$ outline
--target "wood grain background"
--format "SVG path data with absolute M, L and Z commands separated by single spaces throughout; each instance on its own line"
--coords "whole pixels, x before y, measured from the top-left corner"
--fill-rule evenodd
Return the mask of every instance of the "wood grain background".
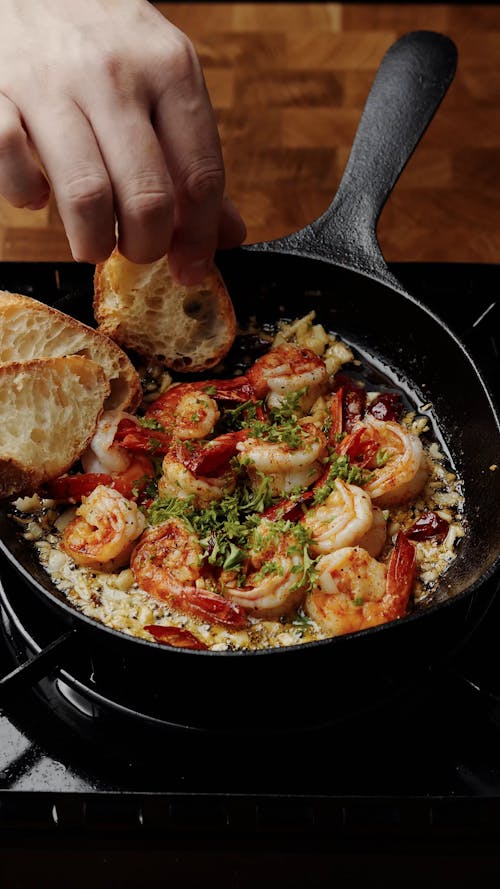
M 158 3 L 158 8 L 193 40 L 199 54 L 219 125 L 227 171 L 227 189 L 247 221 L 249 242 L 281 236 L 313 220 L 327 207 L 336 190 L 374 74 L 385 51 L 402 33 L 421 28 L 442 31 L 456 42 L 459 58 L 456 78 L 385 208 L 378 228 L 381 245 L 387 261 L 431 261 L 500 262 L 500 6 L 460 5 L 301 3 Z M 42 211 L 15 210 L 0 198 L 0 260 L 62 260 L 72 258 L 54 202 Z

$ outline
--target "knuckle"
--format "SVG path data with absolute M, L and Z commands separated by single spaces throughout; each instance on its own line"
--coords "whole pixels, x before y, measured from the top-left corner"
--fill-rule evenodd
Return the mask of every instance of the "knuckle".
M 111 188 L 109 183 L 104 176 L 93 173 L 88 173 L 76 176 L 67 182 L 64 189 L 64 197 L 66 202 L 71 205 L 72 209 L 79 214 L 85 214 L 88 212 L 94 212 L 106 205 L 111 201 Z
M 110 84 L 116 102 L 120 105 L 126 105 L 134 102 L 135 91 L 135 72 L 133 66 L 125 65 L 122 58 L 116 53 L 107 51 L 100 63 L 104 71 L 105 76 Z
M 123 209 L 126 215 L 141 223 L 146 223 L 161 216 L 165 216 L 169 212 L 171 203 L 168 193 L 160 187 L 144 187 L 139 190 L 130 193 L 123 202 Z
M 183 81 L 192 79 L 199 66 L 197 54 L 191 41 L 184 34 L 178 34 L 174 39 L 170 38 L 167 51 L 165 55 L 165 59 L 171 72 L 176 79 Z
M 224 171 L 222 166 L 213 159 L 210 160 L 198 162 L 192 166 L 185 174 L 181 182 L 180 190 L 187 200 L 195 204 L 201 204 L 222 197 L 224 189 Z
M 96 69 L 98 74 L 102 74 L 103 76 L 114 84 L 120 82 L 123 74 L 124 68 L 123 60 L 118 52 L 115 50 L 107 48 L 98 55 L 94 53 L 91 62 L 89 66 L 91 70 Z

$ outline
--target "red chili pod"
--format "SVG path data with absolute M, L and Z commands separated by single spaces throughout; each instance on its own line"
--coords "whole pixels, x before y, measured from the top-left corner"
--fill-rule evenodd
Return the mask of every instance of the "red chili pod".
M 156 430 L 152 430 L 141 426 L 126 418 L 121 420 L 118 426 L 114 441 L 126 449 L 134 453 L 142 453 L 151 454 L 158 456 L 166 454 L 172 442 L 172 434 Z
M 422 514 L 416 522 L 405 532 L 405 536 L 409 539 L 422 541 L 435 538 L 439 541 L 443 541 L 449 531 L 449 523 L 434 512 L 429 511 Z
M 345 374 L 339 373 L 335 375 L 334 388 L 334 392 L 341 393 L 340 397 L 342 402 L 342 429 L 336 431 L 342 431 L 351 432 L 364 415 L 366 406 L 366 390 L 357 384 L 349 377 Z
M 43 496 L 62 501 L 74 503 L 81 501 L 82 497 L 89 496 L 98 485 L 104 485 L 109 486 L 113 483 L 113 478 L 110 474 L 102 473 L 79 473 L 72 475 L 62 476 L 46 483 L 43 490 Z
M 190 632 L 182 628 L 171 626 L 149 625 L 144 627 L 155 639 L 158 642 L 179 648 L 184 648 L 194 650 L 207 650 L 208 646 Z
M 378 419 L 384 421 L 398 421 L 403 413 L 403 405 L 399 394 L 395 393 L 382 393 L 373 400 L 366 411 Z

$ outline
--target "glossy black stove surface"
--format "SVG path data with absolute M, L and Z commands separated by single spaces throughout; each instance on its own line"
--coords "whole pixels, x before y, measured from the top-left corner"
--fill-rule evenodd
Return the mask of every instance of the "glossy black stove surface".
M 480 852 L 495 850 L 500 823 L 500 660 L 497 655 L 497 628 L 500 624 L 500 602 L 495 590 L 499 579 L 494 577 L 480 594 L 491 603 L 484 619 L 463 648 L 429 671 L 411 679 L 409 687 L 363 713 L 321 728 L 257 736 L 225 736 L 141 729 L 124 718 L 93 710 L 77 699 L 69 704 L 67 689 L 58 682 L 47 685 L 44 698 L 30 688 L 17 692 L 0 713 L 0 833 L 2 848 L 15 847 L 21 835 L 42 838 L 47 848 L 66 848 L 67 837 L 114 836 L 119 847 L 140 835 L 143 841 L 159 832 L 176 848 L 245 849 L 282 849 L 290 855 L 298 846 L 311 852 L 376 848 L 379 854 L 392 848 L 410 849 L 416 840 L 444 848 L 461 837 Z M 492 390 L 498 387 L 498 306 L 494 303 L 500 288 L 500 266 L 448 264 L 402 264 L 392 267 L 404 285 L 442 317 L 468 345 Z M 0 265 L 0 287 L 33 295 L 56 293 L 53 265 Z M 57 276 L 58 286 L 69 292 L 91 282 L 91 269 L 61 264 Z M 14 668 L 10 646 L 0 632 L 0 678 Z M 233 706 L 239 691 L 230 687 L 213 690 Z M 0 564 L 3 585 L 16 583 L 7 564 Z M 5 886 L 50 885 L 40 882 L 7 882 Z M 241 873 L 234 886 L 248 885 Z M 311 682 L 325 682 L 327 677 L 311 676 Z M 297 714 L 308 702 L 297 700 Z M 58 713 L 59 694 L 66 703 Z M 172 885 L 200 885 L 179 881 Z M 136 885 L 123 880 L 116 885 Z

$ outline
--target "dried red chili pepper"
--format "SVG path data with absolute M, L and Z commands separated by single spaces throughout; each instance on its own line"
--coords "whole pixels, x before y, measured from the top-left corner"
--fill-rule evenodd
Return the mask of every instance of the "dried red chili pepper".
M 449 528 L 448 522 L 431 510 L 422 514 L 416 522 L 405 532 L 405 536 L 409 539 L 418 540 L 426 540 L 435 537 L 438 541 L 442 541 L 447 535 Z
M 154 637 L 156 641 L 174 647 L 195 650 L 207 650 L 207 645 L 187 630 L 171 626 L 149 625 L 144 627 Z
M 403 405 L 399 394 L 395 393 L 382 393 L 373 400 L 366 411 L 371 414 L 377 419 L 384 421 L 399 421 L 403 411 Z

